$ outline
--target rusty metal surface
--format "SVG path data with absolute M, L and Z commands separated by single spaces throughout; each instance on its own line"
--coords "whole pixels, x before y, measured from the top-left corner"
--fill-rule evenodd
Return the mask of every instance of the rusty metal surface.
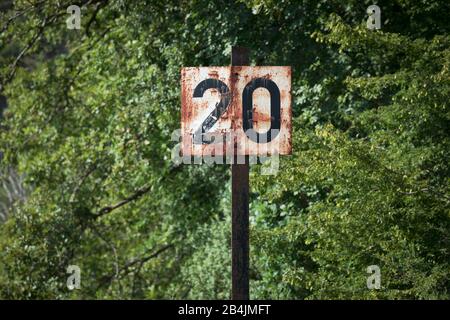
M 232 238 L 231 242 L 232 250 L 232 300 L 249 300 L 249 253 L 250 249 L 249 244 L 249 158 L 247 155 L 244 160 L 244 164 L 238 164 L 235 162 L 231 165 L 232 171 Z M 249 49 L 241 47 L 232 47 L 231 65 L 235 66 L 240 65 L 249 65 Z
M 230 154 L 231 149 L 239 155 L 291 154 L 291 135 L 292 129 L 291 120 L 292 116 L 291 105 L 291 68 L 274 66 L 228 66 L 226 67 L 191 67 L 183 68 L 181 72 L 182 86 L 181 94 L 182 110 L 181 122 L 182 140 L 182 155 L 187 156 L 218 155 Z M 248 84 L 256 79 L 262 79 L 262 82 L 275 83 L 279 90 L 279 115 L 280 127 L 279 132 L 272 141 L 265 143 L 258 143 L 249 138 L 244 131 L 243 116 L 243 107 L 244 91 L 249 89 Z M 256 132 L 262 134 L 270 128 L 274 117 L 271 113 L 271 95 L 265 87 L 254 88 L 250 87 L 251 97 L 246 99 L 252 101 L 252 110 L 249 121 Z M 210 135 L 224 136 L 233 133 L 235 140 L 231 139 L 222 143 L 202 143 L 201 138 L 194 143 L 194 134 L 200 132 L 202 127 L 207 128 L 205 136 Z M 204 95 L 194 97 L 195 88 Z M 229 101 L 229 103 L 224 110 L 217 107 Z M 204 88 L 197 88 L 200 83 L 205 84 Z M 222 82 L 226 87 L 219 87 Z M 201 82 L 212 78 L 207 82 Z

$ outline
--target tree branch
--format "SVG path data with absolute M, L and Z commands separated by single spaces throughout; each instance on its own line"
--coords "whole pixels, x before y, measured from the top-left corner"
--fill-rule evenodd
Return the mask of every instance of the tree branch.
M 138 264 L 141 266 L 150 260 L 157 257 L 164 252 L 174 246 L 173 244 L 167 244 L 148 256 L 146 256 L 139 258 L 135 258 L 129 261 L 119 270 L 118 274 L 123 274 L 123 277 L 124 276 L 128 274 L 133 270 L 131 269 L 134 265 Z M 107 285 L 109 286 L 114 279 L 115 278 L 119 279 L 119 276 L 114 273 L 106 276 L 102 277 L 100 284 L 98 286 L 97 290 L 101 288 L 102 286 Z
M 133 194 L 125 199 L 120 201 L 115 204 L 108 206 L 104 207 L 101 209 L 95 214 L 94 213 L 95 218 L 101 217 L 102 216 L 110 212 L 127 204 L 128 203 L 138 199 L 150 191 L 151 187 L 151 185 L 147 185 L 139 189 Z
M 151 190 L 152 185 L 147 184 L 139 189 L 134 193 L 126 198 L 120 201 L 115 204 L 101 208 L 97 213 L 91 214 L 95 217 L 93 218 L 98 218 L 103 216 L 131 202 L 140 198 Z M 181 166 L 174 166 L 170 167 L 169 172 L 161 179 L 163 180 L 170 176 L 170 175 L 178 170 L 180 170 Z
M 88 22 L 86 26 L 86 30 L 85 32 L 88 37 L 90 36 L 90 28 L 93 22 L 97 22 L 96 17 L 97 19 L 97 15 L 100 10 L 107 5 L 109 0 L 102 0 L 98 2 L 91 17 Z
M 95 164 L 91 166 L 91 168 L 86 171 L 79 181 L 79 182 L 75 187 L 69 199 L 69 202 L 74 202 L 75 200 L 75 198 L 79 190 L 82 186 L 86 180 L 97 168 L 97 164 Z

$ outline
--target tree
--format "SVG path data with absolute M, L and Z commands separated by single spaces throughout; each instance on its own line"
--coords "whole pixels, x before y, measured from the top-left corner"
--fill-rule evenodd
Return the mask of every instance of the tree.
M 23 176 L 30 193 L 26 201 L 17 205 L 13 214 L 0 228 L 0 298 L 224 298 L 229 296 L 229 239 L 229 170 L 224 166 L 176 166 L 171 162 L 172 132 L 179 127 L 179 71 L 181 66 L 228 65 L 231 45 L 250 46 L 253 64 L 293 66 L 294 155 L 282 158 L 278 176 L 259 176 L 259 166 L 252 167 L 251 188 L 252 255 L 251 296 L 257 298 L 449 298 L 449 253 L 448 126 L 449 66 L 448 4 L 444 2 L 380 1 L 383 23 L 380 32 L 365 29 L 367 2 L 353 1 L 167 1 L 143 1 L 81 0 L 81 30 L 68 30 L 66 25 L 68 1 L 16 2 L 2 6 L 0 42 L 0 93 L 9 99 L 0 130 L 0 150 L 4 151 L 3 167 L 12 166 Z M 375 264 L 381 268 L 381 290 L 375 291 L 366 289 L 367 266 Z M 68 264 L 81 267 L 81 290 L 69 291 L 66 286 Z

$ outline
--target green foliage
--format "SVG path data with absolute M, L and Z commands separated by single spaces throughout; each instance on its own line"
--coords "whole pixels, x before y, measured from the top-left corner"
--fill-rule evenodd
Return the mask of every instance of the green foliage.
M 4 222 L 13 214 L 15 206 L 19 205 L 26 200 L 28 192 L 23 185 L 23 178 L 17 175 L 15 171 L 9 168 L 5 168 L 0 173 L 0 223 Z
M 209 223 L 199 227 L 195 236 L 186 243 L 192 250 L 182 267 L 178 276 L 172 280 L 171 288 L 168 291 L 168 296 L 173 298 L 194 299 L 229 299 L 231 287 L 231 229 L 230 216 Z
M 363 111 L 347 110 L 340 122 L 315 126 L 315 130 L 302 129 L 309 125 L 301 118 L 294 136 L 294 156 L 284 162 L 275 184 L 271 177 L 265 178 L 255 175 L 256 185 L 262 199 L 289 209 L 284 215 L 284 227 L 270 230 L 274 237 L 281 237 L 285 242 L 284 250 L 299 250 L 298 254 L 273 261 L 274 266 L 286 263 L 281 281 L 300 290 L 308 289 L 312 298 L 448 298 L 450 259 L 448 236 L 450 232 L 448 163 L 450 159 L 448 135 L 450 115 L 447 101 L 449 94 L 449 38 L 438 35 L 430 40 L 419 39 L 413 40 L 401 35 L 367 31 L 363 27 L 351 28 L 335 15 L 328 24 L 329 33 L 315 35 L 319 41 L 338 46 L 341 54 L 358 63 L 384 64 L 386 71 L 366 69 L 367 74 L 357 77 L 349 75 L 343 83 L 357 105 L 365 105 Z M 378 264 L 382 271 L 382 290 L 373 292 L 365 289 L 366 278 L 365 267 Z M 292 261 L 293 257 L 300 258 L 303 253 L 302 244 L 311 245 L 311 266 L 306 258 L 300 267 Z
M 373 1 L 132 1 L 91 1 L 82 10 L 82 30 L 67 30 L 65 22 L 70 1 L 17 1 L 0 8 L 0 93 L 8 98 L 8 107 L 0 124 L 0 148 L 4 153 L 1 168 L 14 167 L 25 179 L 30 195 L 0 227 L 0 298 L 181 298 L 228 299 L 230 294 L 230 178 L 227 166 L 174 166 L 171 162 L 172 132 L 180 126 L 180 66 L 229 65 L 231 45 L 243 45 L 251 48 L 252 64 L 293 66 L 293 155 L 282 158 L 277 176 L 260 176 L 259 165 L 251 168 L 251 298 L 322 299 L 449 299 L 450 279 L 449 89 L 450 44 L 448 19 L 449 5 L 446 1 L 377 1 L 382 11 L 382 30 L 372 31 L 365 29 L 366 9 Z M 81 290 L 68 291 L 66 268 L 73 264 L 81 267 Z M 381 266 L 381 290 L 369 290 L 366 286 L 368 265 Z

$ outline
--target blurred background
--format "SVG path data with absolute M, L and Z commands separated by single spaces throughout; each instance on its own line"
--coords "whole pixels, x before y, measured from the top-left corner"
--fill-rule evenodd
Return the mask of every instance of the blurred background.
M 0 263 L 0 299 L 229 299 L 231 287 L 230 220 L 230 167 L 225 165 L 173 165 L 170 152 L 178 142 L 171 140 L 172 132 L 180 127 L 180 67 L 230 65 L 231 46 L 249 47 L 252 65 L 292 66 L 293 130 L 293 155 L 281 157 L 278 175 L 260 175 L 261 165 L 251 166 L 250 194 L 250 295 L 252 299 L 450 299 L 450 149 L 449 68 L 450 64 L 449 1 L 428 0 L 357 1 L 351 0 L 153 1 L 95 0 L 76 1 L 0 1 Z M 376 4 L 381 10 L 381 29 L 367 29 L 367 7 Z M 69 265 L 80 266 L 80 288 L 71 290 L 67 287 Z M 380 289 L 368 289 L 368 266 L 379 266 L 381 281 Z M 71 4 L 80 7 L 80 29 L 74 28 Z

